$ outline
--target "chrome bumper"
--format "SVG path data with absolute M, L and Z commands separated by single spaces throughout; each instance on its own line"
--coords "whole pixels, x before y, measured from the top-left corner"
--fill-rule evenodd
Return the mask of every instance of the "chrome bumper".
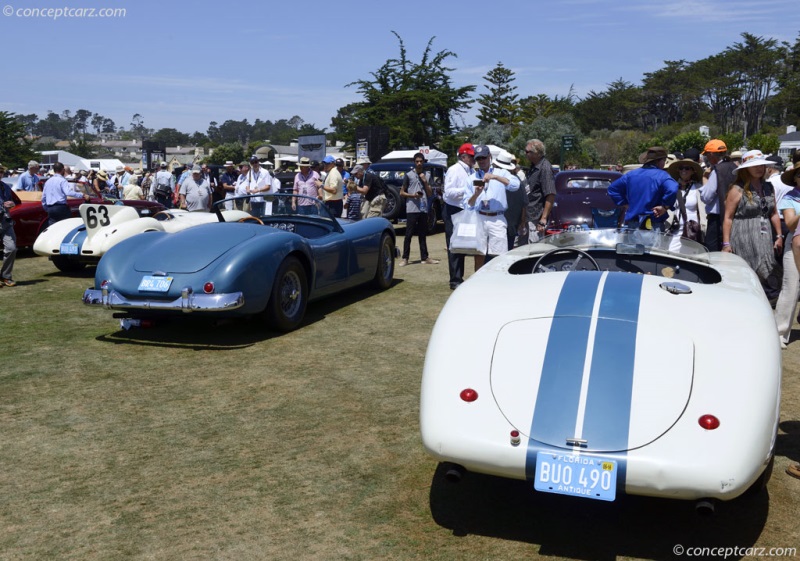
M 111 309 L 133 310 L 180 311 L 187 313 L 198 311 L 203 312 L 227 311 L 237 309 L 244 305 L 244 297 L 242 292 L 238 292 L 223 294 L 195 294 L 188 288 L 183 289 L 180 297 L 172 301 L 130 299 L 109 287 L 105 287 L 101 289 L 88 289 L 84 292 L 83 299 L 84 304 L 101 306 Z

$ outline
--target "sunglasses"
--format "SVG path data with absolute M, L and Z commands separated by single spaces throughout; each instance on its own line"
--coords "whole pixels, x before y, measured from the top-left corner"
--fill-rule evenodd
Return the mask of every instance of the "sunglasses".
M 479 160 L 484 160 L 489 158 L 486 156 L 479 156 L 481 157 L 477 157 L 474 159 Z
M 693 171 L 693 168 L 689 166 L 682 166 L 678 168 L 680 172 L 681 171 Z

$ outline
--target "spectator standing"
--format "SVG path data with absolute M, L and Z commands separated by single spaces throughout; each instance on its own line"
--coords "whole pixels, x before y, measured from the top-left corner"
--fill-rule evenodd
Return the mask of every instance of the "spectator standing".
M 107 193 L 108 183 L 109 178 L 107 173 L 103 170 L 96 171 L 96 173 L 92 183 L 92 189 L 95 193 L 96 196 L 101 198 Z
M 527 217 L 527 178 L 519 166 L 516 158 L 507 151 L 502 151 L 498 157 L 499 160 L 507 161 L 511 161 L 513 165 L 511 173 L 515 175 L 520 182 L 519 188 L 514 191 L 510 191 L 506 194 L 508 207 L 505 213 L 507 225 L 507 233 L 508 249 L 510 250 L 514 247 L 517 240 L 522 240 L 526 238 L 528 224 Z
M 705 244 L 710 251 L 721 251 L 722 235 L 722 220 L 725 210 L 725 203 L 729 188 L 733 184 L 736 174 L 737 166 L 727 155 L 727 147 L 724 142 L 718 139 L 712 139 L 706 143 L 703 153 L 707 159 L 711 170 L 707 181 L 700 192 L 701 199 L 706 206 L 706 215 L 707 223 Z
M 335 165 L 335 159 L 329 155 L 322 160 L 327 174 L 323 182 L 318 180 L 318 186 L 321 192 L 322 198 L 326 206 L 334 217 L 342 217 L 343 213 L 343 180 L 341 175 Z
M 246 179 L 246 193 L 250 195 L 257 195 L 249 199 L 252 213 L 256 216 L 262 216 L 267 214 L 263 193 L 271 191 L 272 187 L 272 178 L 269 172 L 262 166 L 257 156 L 253 155 L 250 159 L 250 167 Z
M 28 170 L 20 175 L 16 187 L 17 190 L 22 191 L 37 191 L 39 180 L 38 172 L 40 168 L 39 163 L 33 160 L 28 162 Z
M 344 169 L 344 160 L 338 157 L 335 161 L 337 171 L 339 172 L 342 177 L 343 183 L 343 198 L 347 198 L 346 197 L 348 193 L 347 188 L 348 183 L 351 178 L 351 174 Z
M 88 194 L 76 192 L 65 178 L 65 166 L 60 162 L 56 162 L 53 166 L 54 175 L 48 179 L 44 186 L 42 194 L 42 206 L 48 215 L 49 219 L 48 225 L 51 225 L 61 220 L 71 218 L 71 212 L 67 203 L 67 197 L 82 198 L 87 202 L 91 199 Z
M 800 236 L 795 235 L 800 221 L 800 163 L 796 163 L 794 166 L 779 176 L 782 184 L 794 183 L 795 187 L 781 198 L 778 204 L 778 209 L 788 230 L 788 234 L 785 239 L 782 259 L 783 269 L 782 287 L 774 311 L 775 319 L 782 348 L 786 348 L 790 337 L 800 290 L 800 274 L 798 274 L 797 261 L 795 257 L 795 247 L 800 247 Z M 798 241 L 793 241 L 796 236 Z
M 177 180 L 173 183 L 174 189 L 173 196 L 173 205 L 179 208 L 179 195 L 182 184 L 191 176 L 190 168 L 188 164 L 184 164 L 183 169 L 180 175 Z
M 625 215 L 625 225 L 629 228 L 637 229 L 641 228 L 664 231 L 669 210 L 675 204 L 678 188 L 677 182 L 663 169 L 668 157 L 667 151 L 663 147 L 653 146 L 639 157 L 642 167 L 631 171 L 609 184 L 608 194 L 617 206 L 629 206 Z
M 192 171 L 192 175 L 181 184 L 181 188 L 179 193 L 180 199 L 180 203 L 179 208 L 185 209 L 191 212 L 208 212 L 210 208 L 211 189 L 208 181 L 203 178 L 200 166 L 195 165 Z
M 123 200 L 144 200 L 144 194 L 142 189 L 137 182 L 132 180 L 133 175 L 131 179 L 123 188 Z
M 771 184 L 764 180 L 767 165 L 772 165 L 758 149 L 743 153 L 742 163 L 737 169 L 735 182 L 728 191 L 725 203 L 725 212 L 722 228 L 722 251 L 735 253 L 744 259 L 755 272 L 765 287 L 778 289 L 770 286 L 769 280 L 777 266 L 774 252 L 783 250 L 780 219 L 776 208 L 774 191 Z M 773 243 L 773 230 L 776 238 Z
M 211 190 L 211 203 L 212 205 L 216 202 L 224 199 L 224 195 L 220 194 L 218 191 L 218 181 L 211 172 L 211 171 L 207 164 L 201 164 L 201 175 L 203 179 L 208 182 Z
M 357 165 L 352 172 L 356 182 L 356 189 L 360 194 L 362 199 L 361 204 L 361 218 L 380 217 L 383 215 L 384 208 L 386 204 L 385 185 L 379 176 L 374 173 L 368 173 L 366 169 L 361 165 Z
M 218 191 L 222 193 L 222 198 L 226 199 L 225 206 L 226 210 L 233 210 L 233 202 L 231 199 L 235 196 L 236 184 L 238 175 L 233 161 L 226 161 L 224 165 L 225 167 L 225 172 L 220 177 L 218 184 Z
M 319 180 L 319 175 L 311 169 L 311 160 L 307 157 L 301 157 L 298 163 L 300 171 L 296 173 L 293 185 L 293 193 L 299 195 L 315 199 L 319 199 L 317 184 Z M 292 201 L 292 207 L 300 214 L 312 214 L 316 212 L 316 205 L 312 200 L 304 199 L 297 199 Z
M 348 182 L 349 186 L 348 190 L 346 207 L 347 211 L 347 218 L 354 221 L 362 220 L 361 208 L 363 195 L 357 190 L 357 183 L 355 179 L 355 174 L 357 169 L 364 169 L 357 166 L 352 169 L 353 176 L 352 174 L 353 179 Z
M 160 169 L 156 174 L 153 182 L 154 196 L 156 201 L 168 208 L 172 208 L 173 198 L 173 191 L 175 187 L 175 176 L 168 171 L 166 162 L 160 163 Z
M 451 252 L 449 249 L 453 228 L 452 216 L 462 211 L 465 196 L 471 188 L 473 177 L 473 168 L 475 161 L 475 151 L 473 145 L 468 142 L 459 147 L 457 154 L 458 160 L 455 164 L 449 167 L 445 175 L 444 192 L 444 199 L 445 239 L 448 252 L 449 281 L 450 289 L 454 290 L 463 282 L 464 268 L 464 255 Z
M 420 251 L 421 263 L 426 264 L 436 264 L 440 262 L 429 257 L 426 238 L 427 230 L 428 202 L 434 194 L 430 185 L 430 172 L 424 171 L 425 158 L 423 154 L 419 152 L 413 155 L 414 163 L 414 168 L 405 174 L 399 196 L 406 201 L 406 228 L 404 240 L 402 258 L 398 265 L 402 267 L 407 265 L 410 257 L 410 248 L 413 234 L 418 237 Z
M 247 195 L 247 187 L 250 175 L 250 166 L 248 162 L 241 162 L 239 169 L 239 175 L 237 179 L 236 187 L 234 193 L 236 197 L 243 197 Z M 239 210 L 244 210 L 245 208 L 246 199 L 237 198 L 234 202 L 235 208 Z
M 475 148 L 475 160 L 478 166 L 472 188 L 467 191 L 469 196 L 465 206 L 472 210 L 477 210 L 479 218 L 483 224 L 486 239 L 487 255 L 474 255 L 475 271 L 479 270 L 487 259 L 504 253 L 508 250 L 507 222 L 506 224 L 505 213 L 508 207 L 506 191 L 518 191 L 520 184 L 519 178 L 510 172 L 513 167 L 510 154 L 506 154 L 492 162 L 490 150 L 486 145 L 480 145 Z
M 545 145 L 540 139 L 532 139 L 527 142 L 525 151 L 526 157 L 531 164 L 526 175 L 528 200 L 527 210 L 528 228 L 528 240 L 520 240 L 528 242 L 536 242 L 544 236 L 555 198 L 555 182 L 551 164 L 545 156 Z
M 5 182 L 0 182 L 0 241 L 3 247 L 3 258 L 2 267 L 0 267 L 0 286 L 15 287 L 16 283 L 13 279 L 12 275 L 17 251 L 16 240 L 16 236 L 13 227 L 14 222 L 9 212 L 15 205 L 14 196 L 11 188 Z M 6 170 L 4 166 L 0 165 L 0 177 L 2 177 Z

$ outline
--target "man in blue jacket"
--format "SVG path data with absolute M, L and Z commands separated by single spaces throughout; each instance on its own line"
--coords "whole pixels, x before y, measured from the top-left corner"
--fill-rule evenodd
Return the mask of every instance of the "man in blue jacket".
M 638 229 L 643 228 L 664 231 L 669 209 L 674 205 L 679 187 L 676 181 L 663 169 L 668 155 L 665 148 L 656 146 L 650 148 L 640 156 L 641 168 L 629 172 L 612 183 L 608 189 L 608 194 L 617 206 L 629 206 L 625 215 L 625 227 Z

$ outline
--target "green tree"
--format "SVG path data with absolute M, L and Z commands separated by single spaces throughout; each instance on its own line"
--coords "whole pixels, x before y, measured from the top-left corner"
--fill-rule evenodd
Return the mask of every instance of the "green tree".
M 245 155 L 244 150 L 241 144 L 234 142 L 219 145 L 215 148 L 210 156 L 206 158 L 207 163 L 218 164 L 223 164 L 227 161 L 232 161 L 237 164 L 245 159 Z
M 25 138 L 25 130 L 23 125 L 15 118 L 15 114 L 4 111 L 0 111 L 0 155 L 2 155 L 2 164 L 9 168 L 27 168 L 27 162 L 36 157 L 36 152 L 31 148 L 32 144 L 30 140 Z
M 765 154 L 777 154 L 780 147 L 780 142 L 777 135 L 771 134 L 755 133 L 757 134 L 750 135 L 747 139 L 747 147 L 751 150 L 756 149 L 760 150 Z
M 543 117 L 536 119 L 533 123 L 521 125 L 517 135 L 509 142 L 509 150 L 514 154 L 523 154 L 528 140 L 537 138 L 545 144 L 547 159 L 554 164 L 558 164 L 561 159 L 561 145 L 562 137 L 566 135 L 574 135 L 576 150 L 564 155 L 565 162 L 568 158 L 578 159 L 581 151 L 580 146 L 583 141 L 584 136 L 571 115 L 555 115 L 551 117 Z
M 188 134 L 179 131 L 173 128 L 162 128 L 155 132 L 150 138 L 149 140 L 165 142 L 167 146 L 187 146 L 190 142 L 190 138 Z
M 354 105 L 351 109 L 357 122 L 372 125 L 384 125 L 390 129 L 390 144 L 392 148 L 423 145 L 435 145 L 442 137 L 452 134 L 455 128 L 455 117 L 465 112 L 472 103 L 469 96 L 476 86 L 453 87 L 449 73 L 454 69 L 445 66 L 445 62 L 456 54 L 445 49 L 436 53 L 432 52 L 433 37 L 429 40 L 419 63 L 414 63 L 408 59 L 404 43 L 400 35 L 393 31 L 399 42 L 400 58 L 389 59 L 377 70 L 371 73 L 371 78 L 354 81 L 347 86 L 356 86 L 364 99 L 362 104 Z
M 691 148 L 696 148 L 702 152 L 708 139 L 698 131 L 691 131 L 675 136 L 668 144 L 668 148 L 671 153 L 678 152 L 682 153 Z
M 519 111 L 518 95 L 514 93 L 517 87 L 513 85 L 515 77 L 513 71 L 505 67 L 502 63 L 498 62 L 496 67 L 491 70 L 483 79 L 490 84 L 485 86 L 489 93 L 479 95 L 478 100 L 480 106 L 478 117 L 483 124 L 494 124 L 507 125 L 517 122 Z
M 85 136 L 81 135 L 70 141 L 70 145 L 69 152 L 70 152 L 83 158 L 93 158 L 97 155 L 92 144 L 88 143 Z
M 780 91 L 769 101 L 768 110 L 775 114 L 775 121 L 780 124 L 797 123 L 800 118 L 800 35 L 792 45 L 783 42 L 782 49 L 783 54 L 777 81 Z

